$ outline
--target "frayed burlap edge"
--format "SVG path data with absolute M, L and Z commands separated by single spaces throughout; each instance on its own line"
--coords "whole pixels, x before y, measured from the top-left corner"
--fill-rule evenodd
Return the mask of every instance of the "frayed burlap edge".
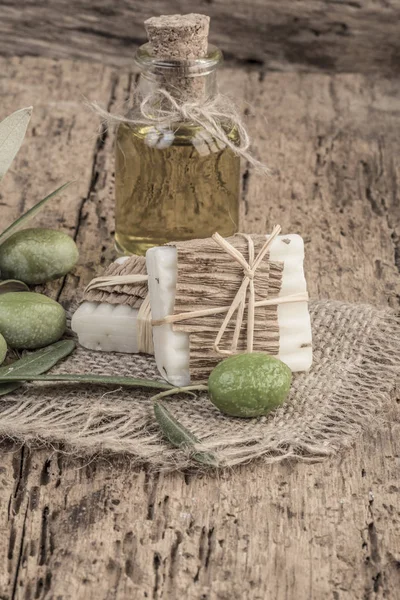
M 295 375 L 289 400 L 268 417 L 250 420 L 234 419 L 221 415 L 203 394 L 196 400 L 176 397 L 166 401 L 172 413 L 201 440 L 201 449 L 213 452 L 223 467 L 232 467 L 258 458 L 268 464 L 290 458 L 305 461 L 322 460 L 351 445 L 363 431 L 377 429 L 377 423 L 383 422 L 391 401 L 400 370 L 400 318 L 393 311 L 379 310 L 367 305 L 353 305 L 329 301 L 310 304 L 314 339 L 314 365 L 309 373 Z M 155 421 L 149 393 L 71 385 L 29 384 L 19 391 L 2 399 L 0 407 L 0 434 L 8 438 L 29 443 L 45 442 L 49 444 L 62 443 L 66 453 L 82 456 L 122 454 L 129 456 L 131 465 L 144 464 L 155 470 L 170 470 L 196 466 L 188 452 L 171 447 L 164 439 Z M 105 372 L 157 378 L 153 359 L 142 356 L 100 354 L 79 349 L 54 372 Z

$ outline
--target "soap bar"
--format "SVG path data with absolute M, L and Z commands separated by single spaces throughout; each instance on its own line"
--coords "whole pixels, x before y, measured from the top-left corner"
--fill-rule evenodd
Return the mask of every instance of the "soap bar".
M 265 345 L 264 351 L 277 357 L 287 364 L 292 371 L 307 371 L 312 364 L 311 326 L 307 301 L 277 305 L 274 309 L 278 326 L 275 341 L 273 331 L 271 334 L 272 346 Z M 177 248 L 173 246 L 151 248 L 147 253 L 146 258 L 151 309 L 153 320 L 159 320 L 174 314 L 177 289 L 178 265 L 178 255 Z M 179 324 L 166 324 L 153 326 L 153 334 L 156 362 L 161 375 L 174 385 L 181 386 L 188 385 L 191 380 L 190 368 L 191 362 L 191 351 L 190 334 L 179 330 Z M 293 234 L 277 236 L 270 246 L 269 261 L 274 264 L 278 274 L 280 264 L 280 288 L 277 295 L 281 297 L 307 292 L 307 287 L 303 269 L 304 253 L 304 244 L 301 236 Z M 198 322 L 199 331 L 205 328 L 205 322 L 199 317 Z M 211 290 L 209 297 L 216 297 L 216 290 Z M 194 266 L 192 278 L 196 278 L 196 266 Z M 264 349 L 258 345 L 255 349 L 259 351 Z M 198 272 L 206 262 L 201 266 L 199 261 Z M 201 245 L 196 250 L 200 254 Z M 277 351 L 270 351 L 273 346 Z
M 173 314 L 174 306 L 177 275 L 177 249 L 172 246 L 150 248 L 146 254 L 146 265 L 149 278 L 148 283 L 152 320 L 161 319 L 168 315 Z M 153 327 L 153 338 L 156 363 L 161 375 L 172 384 L 179 387 L 186 385 L 190 382 L 189 367 L 189 335 L 181 332 L 174 332 L 170 324 Z
M 84 301 L 74 314 L 72 318 L 71 325 L 72 330 L 78 335 L 79 343 L 84 347 L 93 350 L 108 352 L 138 353 L 137 334 L 137 321 L 138 309 L 134 309 L 127 305 L 115 305 L 104 303 Z
M 312 339 L 311 324 L 308 306 L 308 302 L 296 302 L 298 303 L 279 304 L 277 307 L 279 328 L 279 351 L 278 358 L 284 362 L 294 372 L 306 371 L 312 366 Z M 271 244 L 270 253 L 270 261 L 284 261 L 284 267 L 280 291 L 278 296 L 282 297 L 300 293 L 307 292 L 307 286 L 303 268 L 304 258 L 304 243 L 302 237 L 296 234 L 280 236 Z
M 93 350 L 111 352 L 138 353 L 137 321 L 140 307 L 148 286 L 132 286 L 128 289 L 124 286 L 119 286 L 108 291 L 100 290 L 94 290 L 84 295 L 89 298 L 81 304 L 72 317 L 71 328 L 78 336 L 79 342 L 83 347 Z M 120 275 L 122 271 L 129 273 L 143 271 L 144 261 L 141 257 L 121 257 L 116 260 L 106 272 Z M 120 265 L 125 265 L 124 269 L 119 268 Z M 96 298 L 102 301 L 93 300 Z

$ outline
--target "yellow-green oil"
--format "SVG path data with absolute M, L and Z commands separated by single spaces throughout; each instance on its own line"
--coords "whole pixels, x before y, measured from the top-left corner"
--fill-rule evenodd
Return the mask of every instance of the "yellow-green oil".
M 149 126 L 136 126 L 121 124 L 118 129 L 116 144 L 116 247 L 120 253 L 143 255 L 150 247 L 168 242 L 210 237 L 216 231 L 226 238 L 238 231 L 239 217 L 239 197 L 240 159 L 230 148 L 218 146 L 200 127 L 184 124 L 176 127 L 173 132 L 162 133 Z M 235 129 L 228 134 L 231 140 L 237 142 L 237 133 Z

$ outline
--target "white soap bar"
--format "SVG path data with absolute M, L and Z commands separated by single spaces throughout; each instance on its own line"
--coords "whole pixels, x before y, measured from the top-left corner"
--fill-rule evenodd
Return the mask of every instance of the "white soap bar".
M 126 305 L 114 305 L 103 303 L 84 301 L 74 314 L 72 318 L 71 325 L 72 330 L 78 335 L 79 343 L 84 347 L 93 350 L 109 352 L 117 352 L 138 353 L 137 336 L 137 320 L 138 310 Z
M 280 340 L 280 348 L 278 358 L 284 362 L 293 372 L 306 371 L 312 366 L 312 338 L 310 317 L 307 302 L 298 302 L 278 305 L 278 320 Z M 304 274 L 304 241 L 297 233 L 284 236 L 277 236 L 270 248 L 270 261 L 284 261 L 284 268 L 279 296 L 285 296 L 307 292 L 307 286 Z
M 278 306 L 278 320 L 280 336 L 280 348 L 278 357 L 289 366 L 292 371 L 307 371 L 312 364 L 311 325 L 307 301 L 298 303 L 282 304 Z M 146 263 L 149 280 L 150 303 L 153 319 L 158 320 L 173 314 L 176 289 L 177 267 L 177 252 L 174 246 L 151 248 L 146 255 Z M 182 332 L 174 332 L 170 324 L 153 327 L 153 334 L 156 362 L 161 375 L 174 385 L 182 386 L 190 384 L 189 359 L 189 334 Z M 280 296 L 284 296 L 306 292 L 307 288 L 303 270 L 304 252 L 304 244 L 300 235 L 279 235 L 270 246 L 270 259 L 274 261 L 284 261 Z
M 137 318 L 139 310 L 126 305 L 115 305 L 102 302 L 93 302 L 85 301 L 79 307 L 74 314 L 71 321 L 71 328 L 78 336 L 79 343 L 84 347 L 93 350 L 110 352 L 138 353 L 137 334 Z M 123 264 L 129 257 L 120 257 L 114 262 L 118 264 Z
M 152 319 L 161 319 L 168 315 L 173 313 L 174 308 L 177 272 L 177 252 L 175 246 L 153 247 L 146 252 L 146 266 L 149 277 L 148 281 Z M 160 374 L 172 384 L 180 387 L 186 385 L 190 382 L 189 367 L 189 335 L 182 332 L 174 332 L 170 324 L 153 327 L 153 338 L 156 362 Z

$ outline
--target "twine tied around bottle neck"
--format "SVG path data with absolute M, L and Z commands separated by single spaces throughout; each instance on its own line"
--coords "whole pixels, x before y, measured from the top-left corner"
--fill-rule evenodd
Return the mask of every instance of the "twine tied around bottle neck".
M 243 269 L 243 278 L 240 286 L 230 306 L 213 307 L 189 312 L 168 315 L 162 319 L 152 320 L 148 294 L 139 310 L 137 335 L 139 352 L 152 353 L 152 326 L 161 326 L 201 317 L 222 314 L 226 313 L 213 344 L 213 350 L 221 356 L 229 356 L 236 353 L 244 318 L 244 312 L 247 307 L 247 333 L 246 352 L 253 352 L 254 343 L 255 309 L 264 306 L 274 306 L 287 303 L 307 302 L 309 297 L 307 292 L 264 299 L 256 302 L 255 293 L 254 278 L 257 270 L 268 251 L 272 243 L 281 231 L 281 227 L 277 224 L 256 257 L 253 239 L 247 234 L 239 234 L 247 240 L 248 246 L 248 261 L 243 254 L 218 233 L 213 234 L 212 239 L 236 261 Z M 85 292 L 93 289 L 125 284 L 136 284 L 148 281 L 148 275 L 133 274 L 129 275 L 99 277 L 92 280 L 85 290 Z M 220 345 L 227 328 L 236 312 L 234 334 L 229 350 L 221 349 Z
M 200 100 L 185 100 L 181 101 L 164 88 L 159 88 L 143 96 L 136 90 L 136 107 L 129 116 L 124 116 L 107 112 L 95 102 L 89 103 L 92 109 L 108 124 L 126 123 L 132 125 L 149 125 L 162 132 L 164 130 L 174 131 L 179 123 L 189 122 L 200 127 L 203 138 L 203 145 L 220 150 L 226 147 L 230 148 L 234 154 L 242 158 L 255 168 L 265 174 L 271 174 L 270 170 L 265 164 L 254 157 L 250 151 L 250 138 L 241 116 L 233 102 L 226 96 L 218 93 L 214 96 Z M 234 136 L 230 135 L 234 131 Z

